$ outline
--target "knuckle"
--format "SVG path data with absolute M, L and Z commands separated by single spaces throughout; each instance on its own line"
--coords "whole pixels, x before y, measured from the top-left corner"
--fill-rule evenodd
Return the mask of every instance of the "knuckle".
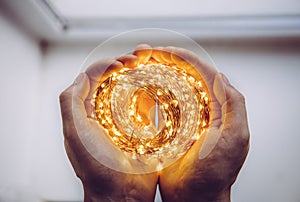
M 239 91 L 234 88 L 235 92 L 235 96 L 239 101 L 244 103 L 245 101 L 245 96 Z
M 61 104 L 65 102 L 67 101 L 65 100 L 69 100 L 72 95 L 71 94 L 68 90 L 63 91 L 59 96 L 59 98 L 60 104 Z

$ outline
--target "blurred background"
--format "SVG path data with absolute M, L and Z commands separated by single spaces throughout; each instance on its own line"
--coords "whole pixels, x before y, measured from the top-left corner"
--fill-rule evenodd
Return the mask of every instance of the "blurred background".
M 83 201 L 83 192 L 80 182 L 76 177 L 64 151 L 62 129 L 58 96 L 74 79 L 79 72 L 82 63 L 91 50 L 108 38 L 125 31 L 140 28 L 163 28 L 177 31 L 190 37 L 199 43 L 212 57 L 219 71 L 223 72 L 229 79 L 246 97 L 251 135 L 251 148 L 247 159 L 232 190 L 232 201 L 254 202 L 253 201 L 300 202 L 300 133 L 298 129 L 300 108 L 300 0 L 254 0 L 250 1 L 228 0 L 187 0 L 145 1 L 133 0 L 129 1 L 113 0 L 0 0 L 0 66 L 1 71 L 0 88 L 1 92 L 0 113 L 0 201 Z M 114 48 L 127 47 L 132 37 L 117 44 Z M 159 192 L 155 201 L 161 201 Z M 147 35 L 138 37 L 152 37 Z

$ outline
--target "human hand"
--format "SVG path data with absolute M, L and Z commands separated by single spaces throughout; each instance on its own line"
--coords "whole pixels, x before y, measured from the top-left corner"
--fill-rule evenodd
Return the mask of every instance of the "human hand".
M 230 201 L 230 195 L 231 185 L 234 183 L 247 155 L 249 147 L 249 132 L 244 98 L 228 81 L 224 75 L 217 72 L 205 64 L 197 68 L 205 72 L 203 77 L 211 92 L 215 92 L 212 98 L 212 107 L 209 132 L 200 137 L 183 157 L 170 166 L 161 171 L 159 179 L 159 186 L 163 201 Z M 192 58 L 191 63 L 197 64 L 197 58 L 190 53 L 183 50 L 178 54 L 184 58 Z
M 216 72 L 213 68 L 211 68 L 192 54 L 189 54 L 186 50 L 172 47 L 163 48 L 159 47 L 153 49 L 145 44 L 137 47 L 133 54 L 117 58 L 117 61 L 107 61 L 103 60 L 93 65 L 69 88 L 61 95 L 61 104 L 64 128 L 66 150 L 77 175 L 82 180 L 85 191 L 85 200 L 120 200 L 131 199 L 147 201 L 153 200 L 158 173 L 139 175 L 134 175 L 117 172 L 101 164 L 92 157 L 82 144 L 76 130 L 76 119 L 85 120 L 85 123 L 80 123 L 81 129 L 92 128 L 96 128 L 95 122 L 87 118 L 90 113 L 90 102 L 92 95 L 100 81 L 101 74 L 104 78 L 112 72 L 124 67 L 131 68 L 140 63 L 145 63 L 150 59 L 165 64 L 174 64 L 183 67 L 197 79 L 198 73 L 194 70 L 193 66 L 205 66 L 198 70 L 211 92 L 216 90 L 216 95 L 221 91 L 222 85 L 221 77 L 215 78 Z M 173 165 L 163 170 L 160 177 L 160 187 L 162 196 L 164 200 L 187 200 L 191 197 L 198 201 L 202 199 L 212 201 L 213 197 L 217 199 L 225 198 L 225 189 L 219 182 L 217 168 L 221 163 L 216 162 L 226 162 L 230 170 L 230 161 L 217 153 L 226 151 L 229 153 L 229 146 L 238 151 L 231 142 L 227 149 L 218 142 L 220 148 L 217 152 L 213 151 L 209 156 L 201 160 L 198 159 L 200 149 L 202 156 L 209 150 L 210 140 L 215 140 L 217 136 L 210 133 L 210 138 L 203 136 L 198 140 L 187 154 Z M 130 160 L 120 153 L 114 146 L 110 144 L 104 139 L 102 139 L 103 143 L 98 149 L 102 159 L 109 161 L 114 156 L 118 158 L 119 162 L 129 162 L 130 167 Z M 220 111 L 213 111 L 217 107 L 213 107 L 211 121 L 211 128 L 221 129 Z M 225 105 L 224 97 L 220 93 L 217 97 L 212 96 L 212 105 Z M 148 112 L 154 103 L 144 99 L 145 103 L 145 112 Z M 231 127 L 226 118 L 226 122 L 222 124 L 224 131 L 228 124 L 228 134 Z M 210 163 L 215 170 L 206 169 L 209 166 L 202 166 Z M 229 102 L 231 94 L 227 92 L 225 87 L 226 95 Z M 241 154 L 241 162 L 235 162 L 241 166 L 244 160 Z M 229 178 L 223 180 L 225 185 L 230 180 Z M 199 189 L 202 194 L 195 196 Z M 202 181 L 202 186 L 198 185 L 198 180 Z M 223 136 L 223 131 L 220 139 L 227 140 Z M 109 66 L 108 71 L 104 71 L 106 66 Z M 75 106 L 75 117 L 72 110 Z M 237 175 L 240 166 L 234 174 Z M 198 172 L 204 172 L 200 174 L 194 175 Z M 247 119 L 245 113 L 243 118 Z M 204 139 L 204 146 L 201 147 Z M 244 159 L 245 158 L 247 151 L 245 151 Z M 225 187 L 230 189 L 230 185 Z M 215 89 L 211 88 L 216 85 Z M 227 107 L 227 111 L 231 108 Z M 178 165 L 180 169 L 177 170 Z
M 118 158 L 119 162 L 125 162 L 126 166 L 130 169 L 130 160 L 117 149 L 114 145 L 109 142 L 105 138 L 98 134 L 99 130 L 97 123 L 89 117 L 90 113 L 90 100 L 100 80 L 102 74 L 104 78 L 111 71 L 121 68 L 124 66 L 129 68 L 139 60 L 144 60 L 147 56 L 147 50 L 142 54 L 137 52 L 140 56 L 129 55 L 120 57 L 115 60 L 102 60 L 88 68 L 86 72 L 79 75 L 73 84 L 60 95 L 60 101 L 63 124 L 63 129 L 65 140 L 65 149 L 77 176 L 81 179 L 84 190 L 84 201 L 153 201 L 155 194 L 158 176 L 156 172 L 147 174 L 131 174 L 116 171 L 102 164 L 93 157 L 83 144 L 79 132 L 88 137 L 83 138 L 89 138 L 98 136 L 101 140 L 97 148 L 100 159 L 110 164 L 113 158 Z M 105 68 L 110 67 L 104 72 Z

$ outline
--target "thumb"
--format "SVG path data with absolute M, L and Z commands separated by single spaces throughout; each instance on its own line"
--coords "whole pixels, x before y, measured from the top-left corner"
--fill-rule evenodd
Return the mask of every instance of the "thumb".
M 221 123 L 222 121 L 222 125 L 221 128 L 229 128 L 233 126 L 234 125 L 238 125 L 239 127 L 248 125 L 247 124 L 247 117 L 245 103 L 245 99 L 243 95 L 236 89 L 232 86 L 227 78 L 224 74 L 220 73 L 218 73 L 215 78 L 214 87 L 214 92 L 218 101 L 218 102 L 221 106 L 220 114 L 218 114 L 220 119 L 221 118 L 222 118 Z
M 75 80 L 75 82 L 69 87 L 61 93 L 59 99 L 60 99 L 61 115 L 62 115 L 63 127 L 65 137 L 69 135 L 69 131 L 75 129 L 74 122 L 74 114 L 77 116 L 81 116 L 81 118 L 86 118 L 86 111 L 84 105 L 84 101 L 88 94 L 89 90 L 89 81 L 87 76 L 85 73 L 81 73 Z
M 229 144 L 233 143 L 237 140 L 246 140 L 242 142 L 248 143 L 249 137 L 249 131 L 247 121 L 247 117 L 244 96 L 231 85 L 226 77 L 222 73 L 218 73 L 215 78 L 214 87 L 214 91 L 218 102 L 221 106 L 217 107 L 217 109 L 212 111 L 212 115 L 214 120 L 213 122 L 217 122 L 221 124 L 219 127 L 218 124 L 212 123 L 203 142 L 199 155 L 199 159 L 205 158 L 213 149 L 218 143 L 221 136 L 226 139 Z
M 231 85 L 225 75 L 221 74 L 223 82 L 224 82 L 225 86 L 225 94 L 226 98 L 225 101 L 222 106 L 222 113 L 224 118 L 223 125 L 223 130 L 227 130 L 231 131 L 230 135 L 233 139 L 235 134 L 239 135 L 242 138 L 248 139 L 249 137 L 249 132 L 248 125 L 246 108 L 245 101 L 245 97 L 236 89 Z M 235 131 L 240 131 L 238 132 L 233 132 Z

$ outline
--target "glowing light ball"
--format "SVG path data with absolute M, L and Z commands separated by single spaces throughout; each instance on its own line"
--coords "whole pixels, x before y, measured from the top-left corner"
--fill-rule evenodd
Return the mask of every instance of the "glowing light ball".
M 190 52 L 185 55 L 185 50 L 168 46 L 170 45 L 179 46 L 184 44 L 189 48 L 193 47 L 209 58 L 205 51 L 190 39 L 171 31 L 151 29 L 145 29 L 126 33 L 109 40 L 94 50 L 84 64 L 84 68 L 102 68 L 101 72 L 91 86 L 90 93 L 91 97 L 86 100 L 88 125 L 83 121 L 78 121 L 75 125 L 82 143 L 94 158 L 104 165 L 117 171 L 137 174 L 153 172 L 164 168 L 183 156 L 200 137 L 209 130 L 212 106 L 211 101 L 215 100 L 210 79 L 200 73 L 206 72 L 202 59 Z M 112 62 L 100 67 L 94 64 L 98 60 L 106 56 L 100 55 L 115 49 L 116 43 L 136 35 L 147 34 L 160 31 L 157 42 L 163 46 L 156 47 L 150 46 L 130 51 L 116 52 L 114 57 L 121 55 L 135 56 L 135 62 L 129 65 L 124 63 L 117 67 Z M 138 39 L 132 39 L 135 45 L 140 43 Z M 169 34 L 174 38 L 167 41 Z M 73 115 L 78 116 L 75 108 Z M 174 44 L 174 41 L 180 41 L 180 44 Z M 152 45 L 153 39 L 147 43 Z

